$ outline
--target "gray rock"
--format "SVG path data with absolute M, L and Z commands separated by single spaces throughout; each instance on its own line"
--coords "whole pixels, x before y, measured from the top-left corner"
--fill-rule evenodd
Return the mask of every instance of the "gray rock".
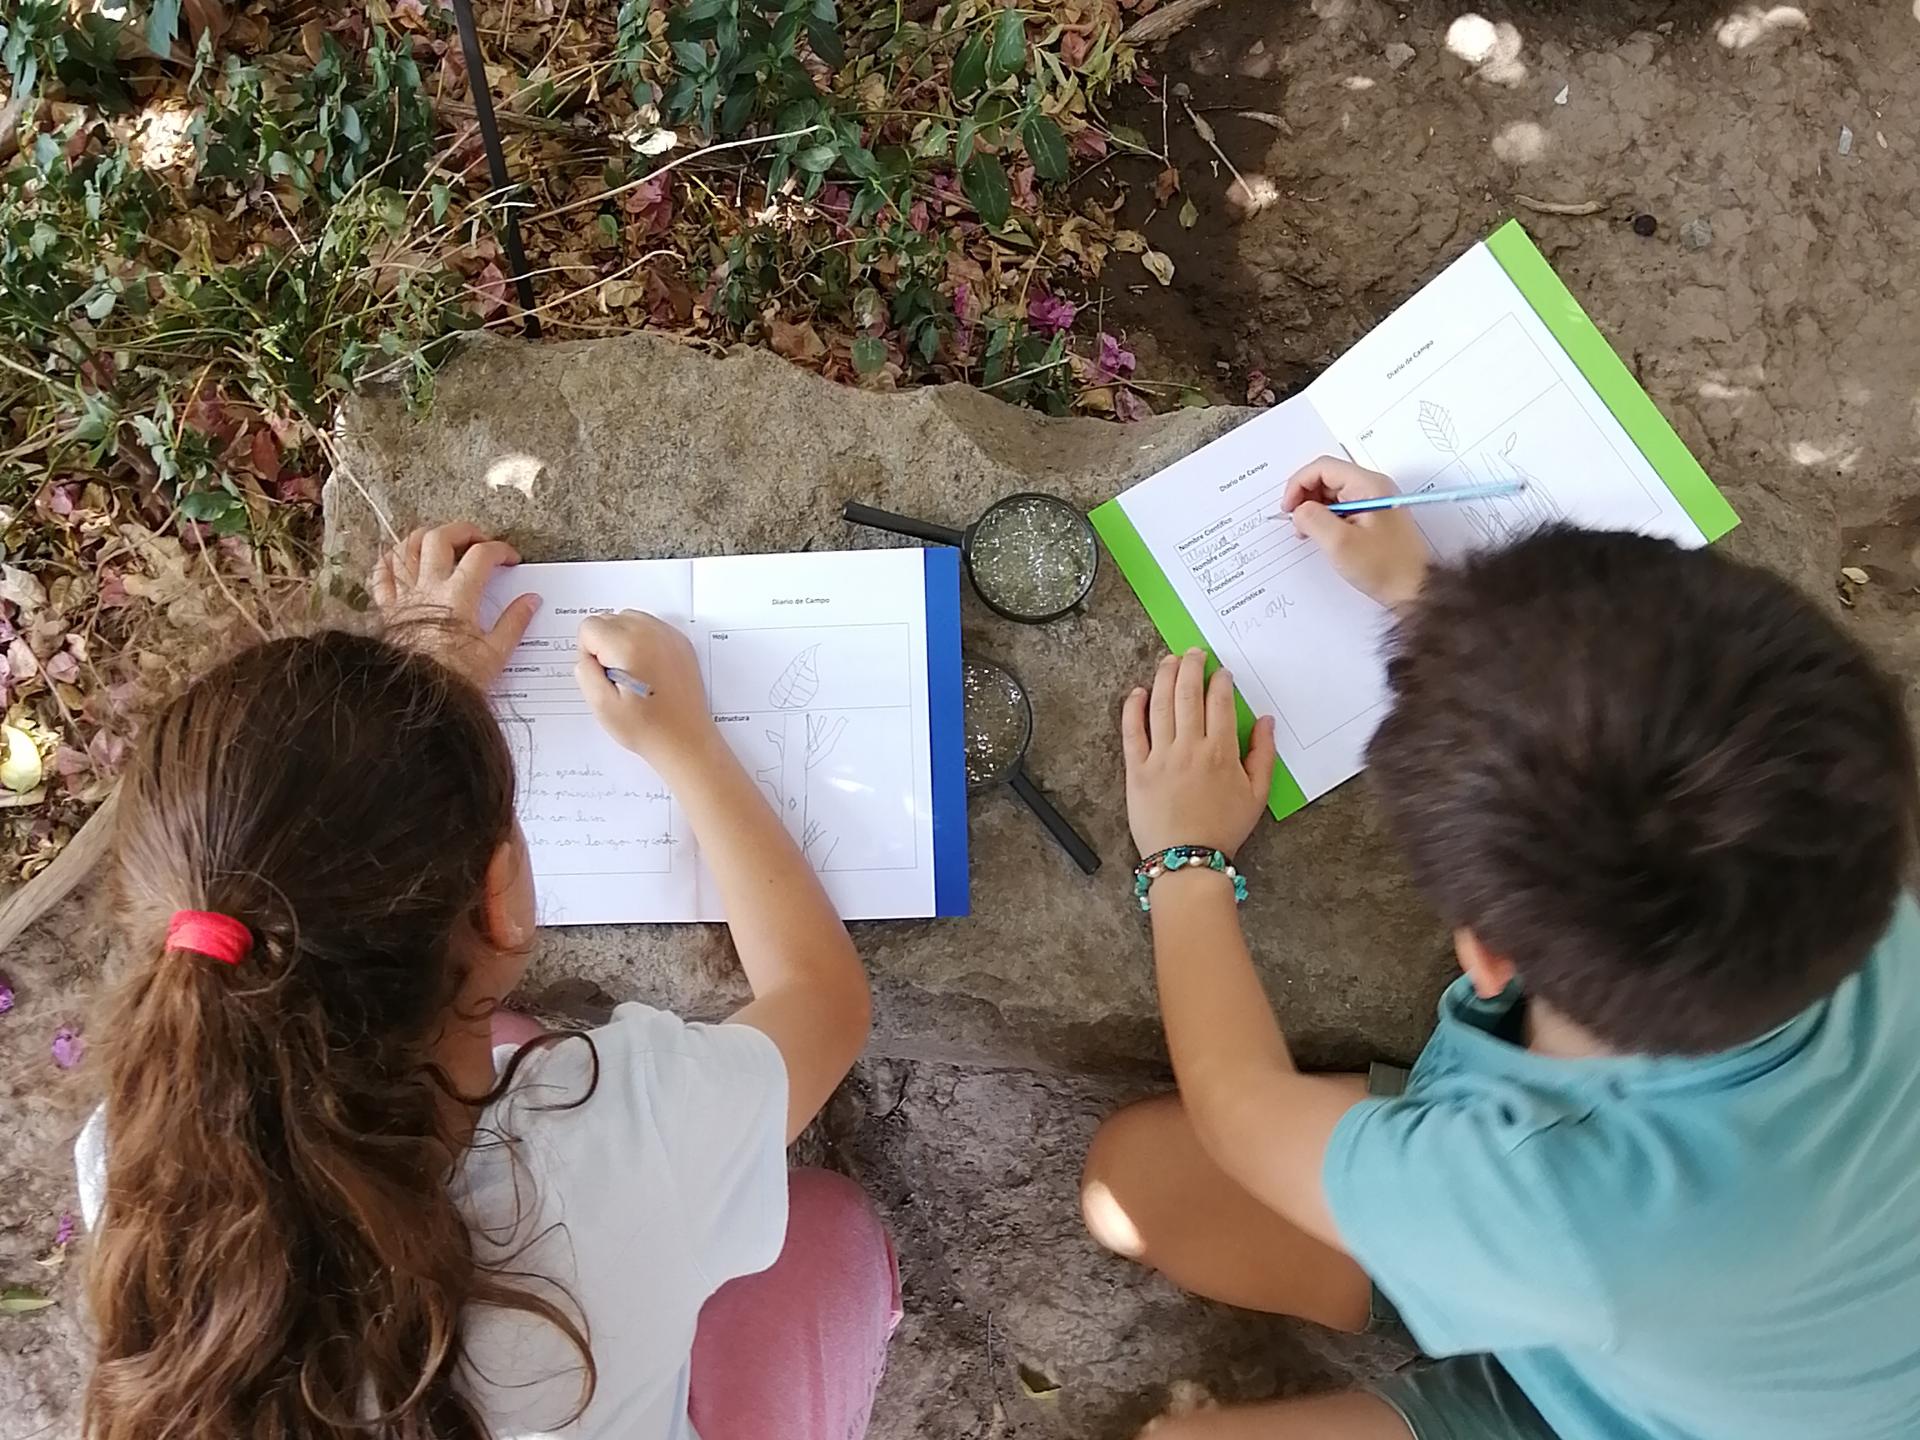
M 343 465 L 326 492 L 328 560 L 348 577 L 362 576 L 386 536 L 422 523 L 467 517 L 512 539 L 529 560 L 844 548 L 888 542 L 840 521 L 841 502 L 856 498 L 960 525 L 1004 493 L 1041 488 L 1089 507 L 1232 427 L 1252 411 L 1182 410 L 1136 426 L 1040 417 L 959 386 L 879 395 L 835 386 L 762 352 L 718 358 L 645 333 L 615 339 L 534 347 L 503 340 L 481 340 L 441 375 L 430 415 L 411 416 L 397 394 L 372 394 L 350 407 L 339 435 Z M 1015 626 L 965 599 L 966 645 L 1020 674 L 1037 700 L 1031 771 L 1106 859 L 1098 877 L 1083 878 L 1011 794 L 987 793 L 972 801 L 972 918 L 857 925 L 856 938 L 875 978 L 878 1054 L 1087 1071 L 1158 1066 L 1163 1057 L 1145 933 L 1128 900 L 1131 861 L 1115 723 L 1119 697 L 1161 653 L 1159 639 L 1118 571 L 1105 564 L 1084 612 L 1046 627 Z M 1241 858 L 1254 892 L 1245 913 L 1257 963 L 1299 1053 L 1310 1064 L 1347 1066 L 1416 1052 L 1451 964 L 1444 933 L 1401 875 L 1361 783 L 1351 784 L 1283 823 L 1263 822 Z M 744 994 L 723 928 L 634 926 L 547 930 L 530 974 L 531 989 L 573 980 L 707 1017 L 727 1011 Z
M 1681 226 L 1679 234 L 1683 247 L 1691 251 L 1698 251 L 1708 249 L 1713 241 L 1713 228 L 1710 219 L 1702 217 L 1687 221 Z
M 1397 72 L 1402 69 L 1414 59 L 1417 53 L 1414 47 L 1404 42 L 1397 41 L 1387 44 L 1384 48 L 1382 54 L 1390 70 Z

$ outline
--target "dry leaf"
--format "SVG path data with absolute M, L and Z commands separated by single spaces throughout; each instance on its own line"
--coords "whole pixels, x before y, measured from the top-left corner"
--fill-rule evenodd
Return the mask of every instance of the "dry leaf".
M 1169 203 L 1173 195 L 1181 190 L 1181 176 L 1177 167 L 1169 166 L 1160 172 L 1156 179 L 1154 190 L 1156 202 L 1163 207 Z
M 1162 286 L 1170 285 L 1175 272 L 1174 262 L 1166 254 L 1149 248 L 1141 256 L 1142 264 Z
M 1148 247 L 1146 240 L 1137 230 L 1120 230 L 1115 232 L 1112 241 L 1112 248 L 1119 253 L 1134 254 L 1144 252 Z
M 1189 197 L 1184 200 L 1178 215 L 1180 225 L 1184 228 L 1191 229 L 1196 224 L 1199 217 L 1199 213 L 1192 199 Z
M 1869 583 L 1871 578 L 1868 572 L 1860 567 L 1852 566 L 1842 567 L 1840 573 L 1844 578 L 1856 585 L 1865 585 Z
M 44 765 L 38 748 L 31 736 L 17 725 L 0 725 L 0 737 L 4 742 L 4 759 L 0 759 L 0 785 L 17 795 L 32 791 L 41 785 L 44 774 Z
M 793 323 L 775 318 L 770 324 L 770 343 L 773 350 L 787 359 L 802 363 L 818 359 L 826 354 L 826 346 L 810 322 Z

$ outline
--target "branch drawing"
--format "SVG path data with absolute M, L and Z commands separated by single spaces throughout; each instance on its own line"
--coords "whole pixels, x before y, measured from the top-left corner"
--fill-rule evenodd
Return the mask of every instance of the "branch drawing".
M 768 697 L 770 706 L 781 713 L 781 726 L 764 732 L 777 757 L 774 763 L 756 771 L 756 779 L 766 786 L 788 832 L 817 868 L 824 865 L 839 841 L 816 822 L 810 823 L 810 772 L 831 755 L 847 725 L 847 718 L 811 714 L 804 708 L 816 697 L 820 684 L 817 656 L 820 646 L 816 644 L 796 654 L 771 685 Z
M 1458 432 L 1451 412 L 1447 407 L 1423 399 L 1418 406 L 1418 421 L 1420 428 L 1434 448 L 1444 454 L 1455 455 L 1459 452 Z

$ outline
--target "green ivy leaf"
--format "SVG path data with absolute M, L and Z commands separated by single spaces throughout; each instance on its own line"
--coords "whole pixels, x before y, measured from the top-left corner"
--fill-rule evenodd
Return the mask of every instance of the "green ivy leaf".
M 952 91 L 957 98 L 966 98 L 979 91 L 986 82 L 988 49 L 986 36 L 976 33 L 963 44 L 956 57 L 951 74 Z
M 1010 7 L 1002 10 L 995 26 L 988 64 L 988 76 L 997 83 L 1020 73 L 1026 67 L 1028 46 L 1023 13 L 1018 8 Z
M 435 183 L 431 188 L 431 212 L 434 223 L 438 224 L 443 222 L 450 208 L 451 195 L 449 187 L 443 183 Z
M 235 497 L 223 491 L 199 491 L 182 496 L 179 503 L 179 511 L 186 519 L 199 522 L 218 522 L 236 505 Z
M 835 148 L 830 145 L 821 144 L 811 146 L 796 153 L 793 158 L 793 165 L 802 171 L 814 174 L 823 173 L 832 167 L 838 157 Z
M 962 173 L 962 189 L 979 214 L 981 219 L 989 228 L 998 229 L 1008 221 L 1011 207 L 1011 193 L 1007 175 L 1001 162 L 997 156 L 983 152 L 973 156 L 967 163 Z
M 13 1314 L 25 1314 L 48 1308 L 57 1302 L 53 1299 L 23 1285 L 13 1285 L 0 1290 L 0 1313 Z
M 864 375 L 877 373 L 886 366 L 888 355 L 887 345 L 881 337 L 863 336 L 856 337 L 852 345 L 852 361 L 857 372 Z
M 1064 135 L 1058 124 L 1051 118 L 1037 112 L 1028 116 L 1021 128 L 1021 137 L 1029 158 L 1039 178 L 1048 181 L 1064 181 L 1069 175 L 1068 151 Z
M 172 41 L 177 29 L 181 0 L 151 0 L 145 39 L 149 47 L 156 55 L 164 57 L 170 54 Z

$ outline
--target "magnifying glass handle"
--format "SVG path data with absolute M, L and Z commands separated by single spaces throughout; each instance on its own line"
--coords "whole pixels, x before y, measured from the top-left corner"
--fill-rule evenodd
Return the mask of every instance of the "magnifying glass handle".
M 1084 874 L 1092 875 L 1100 868 L 1101 860 L 1089 845 L 1035 785 L 1022 767 L 1015 767 L 1008 782 L 1017 795 L 1028 805 Z
M 854 502 L 847 502 L 843 508 L 843 518 L 847 521 L 950 546 L 962 546 L 965 537 L 962 531 L 894 513 Z

